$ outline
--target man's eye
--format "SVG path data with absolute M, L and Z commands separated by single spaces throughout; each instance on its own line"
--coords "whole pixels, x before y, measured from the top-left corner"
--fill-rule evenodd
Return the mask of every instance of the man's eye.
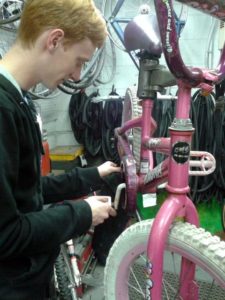
M 82 67 L 83 69 L 87 69 L 86 68 L 88 64 L 87 62 L 83 62 Z
M 83 65 L 83 63 L 81 62 L 77 62 L 76 65 L 76 67 L 80 67 L 80 69 Z
M 76 63 L 76 68 L 80 69 L 81 71 L 81 72 L 85 70 L 88 64 L 88 63 L 84 61 L 80 61 Z

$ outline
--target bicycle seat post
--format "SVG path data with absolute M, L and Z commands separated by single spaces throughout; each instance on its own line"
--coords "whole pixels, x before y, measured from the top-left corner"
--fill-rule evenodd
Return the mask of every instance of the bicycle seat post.
M 152 86 L 151 82 L 151 78 L 154 71 L 158 69 L 159 64 L 158 59 L 151 59 L 151 57 L 140 57 L 140 66 L 138 84 L 137 96 L 141 99 L 155 99 L 156 97 L 156 92 L 160 90 L 156 84 L 156 86 Z
M 140 58 L 140 65 L 138 85 L 137 95 L 140 100 L 141 98 L 142 112 L 142 116 L 141 127 L 142 125 L 141 137 L 142 141 L 148 140 L 150 136 L 150 132 L 152 131 L 152 123 L 148 121 L 150 115 L 151 117 L 157 90 L 159 90 L 156 86 L 152 86 L 151 83 L 152 73 L 158 68 L 159 64 L 157 59 L 151 59 L 150 55 L 141 55 Z M 144 143 L 141 144 L 140 159 L 140 174 L 145 174 L 149 167 L 148 165 L 149 161 L 149 150 L 145 148 Z M 145 167 L 147 163 L 147 168 Z
M 155 100 L 157 96 L 157 92 L 163 92 L 165 87 L 168 87 L 176 84 L 174 76 L 167 70 L 165 66 L 159 64 L 159 59 L 157 56 L 153 55 L 146 51 L 139 53 L 140 61 L 140 66 L 138 82 L 138 87 L 137 96 L 143 100 L 147 99 L 151 99 Z
M 152 123 L 149 118 L 152 114 L 152 110 L 155 102 L 157 98 L 157 92 L 163 92 L 165 87 L 175 84 L 175 80 L 173 75 L 163 66 L 159 64 L 159 56 L 154 55 L 147 51 L 141 51 L 139 54 L 140 61 L 140 65 L 138 83 L 137 97 L 141 100 L 141 104 L 143 109 L 142 118 L 142 134 L 141 138 L 143 142 L 141 145 L 140 170 L 141 175 L 146 173 L 146 168 L 144 167 L 142 169 L 142 165 L 145 166 L 149 159 L 149 150 L 144 146 L 148 142 L 153 129 Z

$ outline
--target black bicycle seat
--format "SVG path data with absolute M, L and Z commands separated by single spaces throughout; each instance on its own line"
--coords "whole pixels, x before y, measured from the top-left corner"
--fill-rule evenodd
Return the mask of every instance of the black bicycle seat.
M 137 50 L 144 50 L 148 51 L 152 55 L 160 57 L 162 52 L 162 49 L 159 29 L 156 15 L 150 14 L 140 14 L 127 24 L 124 33 L 124 42 L 125 46 L 128 51 Z

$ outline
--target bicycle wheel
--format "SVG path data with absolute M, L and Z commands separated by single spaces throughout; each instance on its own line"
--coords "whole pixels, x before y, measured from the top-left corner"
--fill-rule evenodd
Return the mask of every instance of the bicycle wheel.
M 57 97 L 59 94 L 59 90 L 57 89 L 51 90 L 46 87 L 42 84 L 40 84 L 42 83 L 38 84 L 29 90 L 29 93 L 31 97 L 33 100 L 42 99 L 49 99 Z
M 17 21 L 20 18 L 24 3 L 25 2 L 21 0 L 9 1 L 4 0 L 0 2 L 0 25 L 3 25 Z
M 58 86 L 59 89 L 64 92 L 68 94 L 75 94 L 78 90 L 83 89 L 95 84 L 102 70 L 104 63 L 104 47 L 101 48 L 96 50 L 96 51 L 92 58 L 89 62 L 85 64 L 82 71 L 81 70 L 81 74 L 79 82 L 76 82 L 72 80 L 67 80 Z
M 179 266 L 182 256 L 188 259 L 196 264 L 195 280 L 199 287 L 199 299 L 211 300 L 209 299 L 225 300 L 225 243 L 220 241 L 218 237 L 213 236 L 209 233 L 188 223 L 177 222 L 171 226 L 164 256 L 163 276 L 162 280 L 163 284 L 163 290 L 162 299 L 183 299 L 179 297 Z M 145 294 L 146 272 L 145 274 L 146 257 L 145 252 L 147 248 L 147 243 L 149 234 L 154 220 L 147 220 L 135 224 L 128 228 L 116 241 L 110 251 L 106 264 L 104 282 L 106 300 L 133 300 L 146 299 Z
M 1 60 L 13 44 L 15 42 L 16 36 L 16 30 L 14 30 L 12 26 L 11 29 L 13 30 L 6 30 L 6 28 L 0 28 L 0 34 L 1 38 L 0 43 L 0 58 Z M 59 90 L 57 89 L 51 90 L 44 86 L 42 83 L 38 84 L 33 87 L 28 91 L 32 99 L 46 99 L 53 98 L 59 95 Z M 11 25 L 13 24 L 12 22 Z
M 3 57 L 12 45 L 14 42 L 16 38 L 16 30 L 10 31 L 5 30 L 1 28 L 0 29 L 0 37 L 1 35 L 0 44 L 0 48 L 1 56 Z
M 121 29 L 123 31 L 126 26 L 128 21 L 135 17 L 139 12 L 140 8 L 144 5 L 148 5 L 149 7 L 154 9 L 154 4 L 153 0 L 141 0 L 131 1 L 125 0 L 120 7 L 118 5 L 118 1 L 116 0 L 105 0 L 102 6 L 102 11 L 106 19 L 108 24 L 108 28 L 110 27 L 109 25 L 111 21 L 115 21 L 115 17 L 116 18 Z M 112 41 L 115 45 L 115 46 L 121 50 L 126 52 L 125 48 L 122 41 L 121 40 L 122 36 L 114 29 L 115 30 L 109 30 L 109 36 Z M 116 7 L 118 7 L 119 7 L 118 11 L 117 11 Z M 123 20 L 125 20 L 126 18 L 127 22 L 122 21 Z
M 61 251 L 59 255 L 56 260 L 55 265 L 56 280 L 58 292 L 61 300 L 77 300 L 78 298 L 75 291 L 74 286 L 75 288 L 74 278 L 69 255 L 66 250 L 66 246 L 62 245 L 61 247 Z
M 122 18 L 126 18 L 130 19 L 134 17 L 140 12 L 141 7 L 146 6 L 146 5 L 149 6 L 150 10 L 155 10 L 154 7 L 154 0 L 138 0 L 134 1 L 124 0 L 122 5 L 117 13 L 116 17 Z M 103 11 L 106 16 L 110 16 L 111 17 L 114 10 L 116 6 L 117 4 L 118 6 L 118 1 L 116 0 L 106 0 L 104 11 Z
M 116 71 L 116 57 L 115 46 L 111 40 L 107 37 L 106 41 L 105 42 L 103 53 L 103 66 L 101 71 L 97 79 L 96 80 L 96 84 L 106 84 L 110 83 L 114 79 Z

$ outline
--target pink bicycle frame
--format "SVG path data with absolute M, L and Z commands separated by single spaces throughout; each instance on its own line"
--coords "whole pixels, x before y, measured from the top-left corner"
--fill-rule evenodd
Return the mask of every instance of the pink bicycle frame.
M 154 64 L 156 58 L 144 59 L 140 64 L 138 95 L 142 100 L 143 115 L 140 117 L 125 123 L 125 125 L 115 131 L 115 135 L 118 140 L 118 149 L 124 166 L 126 185 L 128 196 L 128 200 L 127 204 L 128 210 L 132 212 L 136 207 L 136 197 L 137 191 L 146 192 L 154 192 L 159 184 L 168 180 L 166 187 L 168 192 L 168 196 L 159 211 L 154 221 L 148 243 L 147 254 L 148 258 L 147 269 L 151 284 L 147 288 L 146 299 L 160 300 L 162 291 L 163 255 L 170 226 L 176 217 L 182 217 L 186 221 L 195 225 L 199 226 L 198 214 L 192 200 L 186 195 L 189 191 L 189 174 L 196 175 L 206 175 L 213 171 L 215 167 L 215 160 L 209 153 L 203 152 L 190 152 L 192 135 L 194 130 L 191 122 L 189 118 L 191 95 L 191 89 L 194 87 L 202 88 L 203 92 L 210 92 L 215 84 L 225 78 L 225 46 L 222 52 L 219 64 L 214 73 L 197 68 L 187 68 L 183 62 L 179 49 L 173 13 L 172 0 L 154 0 L 155 4 L 161 38 L 162 47 L 168 67 L 175 78 L 178 86 L 178 99 L 176 103 L 176 116 L 170 128 L 170 138 L 153 138 L 151 137 L 156 127 L 155 121 L 151 118 L 149 123 L 149 116 L 151 116 L 154 103 L 154 93 L 149 92 L 145 87 L 143 83 L 150 82 L 154 87 L 154 71 L 158 73 L 158 66 L 154 69 L 151 64 Z M 198 288 L 194 281 L 195 265 L 187 259 L 182 258 L 182 265 L 180 273 L 180 280 L 181 284 L 178 296 L 185 300 L 198 300 Z M 142 167 L 137 174 L 135 161 L 126 136 L 126 131 L 134 127 L 142 127 L 141 142 L 141 162 L 148 163 L 149 172 L 142 172 Z M 159 165 L 154 168 L 149 154 L 152 151 L 168 154 L 168 158 Z M 199 166 L 203 170 L 190 173 L 190 166 Z M 200 157 L 204 161 L 196 162 L 190 160 L 190 156 Z M 221 11 L 224 11 L 224 4 L 221 4 Z M 160 76 L 155 76 L 158 81 Z
M 224 77 L 225 72 L 224 68 L 225 48 L 223 50 L 217 74 L 213 74 L 208 71 L 199 69 L 190 69 L 185 66 L 180 55 L 172 10 L 172 1 L 168 0 L 155 0 L 155 4 L 160 31 L 163 50 L 169 69 L 177 79 L 178 89 L 178 99 L 176 105 L 176 114 L 175 119 L 170 128 L 171 142 L 169 161 L 169 167 L 168 182 L 166 189 L 170 194 L 157 215 L 149 238 L 147 251 L 149 260 L 152 265 L 152 273 L 150 276 L 154 284 L 152 289 L 149 289 L 149 294 L 153 300 L 157 300 L 161 299 L 162 286 L 163 254 L 168 233 L 171 224 L 177 216 L 182 216 L 186 221 L 199 226 L 198 214 L 195 207 L 187 194 L 189 190 L 188 182 L 189 172 L 189 159 L 185 160 L 185 155 L 189 156 L 193 129 L 189 121 L 189 116 L 192 87 L 199 87 L 209 93 L 212 89 L 213 85 Z M 194 281 L 195 265 L 183 257 L 180 275 L 180 280 L 181 284 L 179 294 L 182 299 L 189 300 L 198 300 L 198 288 Z M 185 125 L 187 126 L 187 130 L 184 130 Z M 220 9 L 224 9 L 224 5 Z M 185 280 L 181 279 L 185 276 Z

